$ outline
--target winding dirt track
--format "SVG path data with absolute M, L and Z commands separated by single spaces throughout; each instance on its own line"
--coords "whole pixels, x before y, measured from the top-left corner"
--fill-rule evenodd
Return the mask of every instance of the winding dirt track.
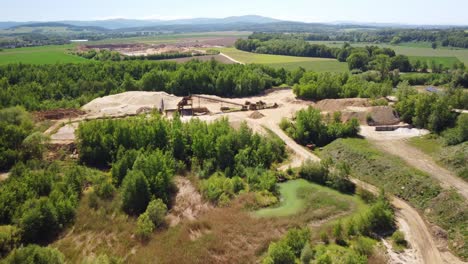
M 449 188 L 453 187 L 466 199 L 468 199 L 468 182 L 464 181 L 445 168 L 443 168 L 436 164 L 432 158 L 423 152 L 410 145 L 404 140 L 376 140 L 371 141 L 380 149 L 388 153 L 392 154 L 401 158 L 410 165 L 418 169 L 427 173 L 434 178 L 439 181 L 442 187 Z

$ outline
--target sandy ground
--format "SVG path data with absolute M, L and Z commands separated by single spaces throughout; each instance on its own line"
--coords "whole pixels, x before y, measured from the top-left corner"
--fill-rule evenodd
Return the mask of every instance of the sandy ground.
M 192 221 L 196 219 L 200 214 L 212 208 L 212 206 L 208 203 L 203 201 L 201 195 L 195 188 L 189 180 L 183 177 L 179 176 L 175 178 L 175 182 L 178 189 L 178 191 L 175 198 L 175 202 L 173 207 L 170 211 L 166 218 L 170 226 L 175 226 L 183 220 L 187 220 Z
M 371 141 L 382 150 L 399 157 L 406 161 L 409 165 L 414 167 L 427 173 L 435 179 L 439 181 L 441 185 L 446 188 L 454 188 L 463 196 L 468 200 L 468 183 L 458 177 L 448 170 L 439 166 L 432 158 L 423 152 L 412 146 L 407 143 L 406 140 L 377 140 L 379 141 Z
M 397 140 L 426 135 L 429 134 L 429 131 L 424 129 L 408 128 L 399 128 L 394 131 L 375 131 L 375 127 L 365 125 L 361 125 L 361 130 L 359 134 L 367 139 L 376 141 L 380 142 L 384 142 Z
M 9 177 L 9 173 L 0 173 L 0 181 L 4 181 L 5 180 Z
M 307 159 L 319 161 L 319 158 L 287 136 L 278 126 L 283 117 L 291 118 L 296 111 L 305 108 L 314 103 L 296 99 L 291 89 L 278 89 L 264 95 L 246 98 L 232 99 L 226 99 L 242 104 L 247 100 L 253 102 L 261 100 L 268 104 L 273 103 L 279 104 L 278 108 L 258 111 L 264 116 L 258 119 L 248 118 L 252 111 L 228 113 L 224 114 L 219 112 L 220 103 L 204 102 L 204 106 L 208 107 L 213 114 L 198 117 L 202 120 L 212 121 L 225 116 L 229 118 L 230 122 L 235 124 L 244 121 L 255 131 L 265 133 L 265 129 L 269 129 L 282 139 L 293 153 L 289 166 L 294 167 L 298 166 Z M 439 249 L 426 224 L 417 211 L 404 201 L 392 196 L 391 202 L 397 209 L 397 220 L 401 229 L 410 242 L 412 250 L 406 251 L 401 257 L 399 253 L 393 260 L 411 263 L 463 263 L 445 249 Z M 90 112 L 84 119 L 99 118 L 103 116 L 120 116 L 131 113 L 135 113 L 139 108 L 155 106 L 160 100 L 170 98 L 178 102 L 179 98 L 162 93 L 129 92 L 97 99 L 82 108 Z M 190 219 L 203 210 L 198 206 L 205 207 L 197 200 L 200 198 L 191 185 L 186 184 L 183 178 L 178 178 L 179 191 L 179 206 L 171 212 L 169 219 L 172 224 L 186 218 Z M 406 138 L 419 135 L 426 132 L 417 130 L 400 130 L 389 132 L 377 132 L 370 127 L 363 126 L 361 134 L 369 139 L 382 141 Z M 370 191 L 378 191 L 376 187 L 354 179 L 357 184 Z M 69 128 L 65 128 L 63 132 L 71 133 Z M 183 120 L 189 120 L 194 117 L 183 117 Z
M 75 140 L 75 131 L 78 127 L 79 123 L 69 123 L 71 124 L 67 124 L 62 127 L 58 129 L 56 133 L 50 136 L 51 142 L 53 144 L 62 144 L 73 143 Z

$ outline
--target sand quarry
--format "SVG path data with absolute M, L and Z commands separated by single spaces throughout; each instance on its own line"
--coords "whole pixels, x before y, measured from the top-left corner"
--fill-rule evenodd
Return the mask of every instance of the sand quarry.
M 297 99 L 291 89 L 272 89 L 262 95 L 245 98 L 224 98 L 207 95 L 193 100 L 193 107 L 203 107 L 209 110 L 206 114 L 196 117 L 209 122 L 227 116 L 234 127 L 238 126 L 241 122 L 245 122 L 255 131 L 263 133 L 268 129 L 273 132 L 285 142 L 292 152 L 291 162 L 288 166 L 295 167 L 300 165 L 306 159 L 319 160 L 315 155 L 289 138 L 278 126 L 282 118 L 293 118 L 298 110 L 313 106 L 319 109 L 325 114 L 341 111 L 344 119 L 357 116 L 361 124 L 361 135 L 373 141 L 390 142 L 421 135 L 428 132 L 423 130 L 402 128 L 391 131 L 379 132 L 373 127 L 366 124 L 365 118 L 370 114 L 376 122 L 392 125 L 399 122 L 398 118 L 390 107 L 372 107 L 367 99 L 346 99 L 324 100 L 316 103 Z M 53 128 L 49 129 L 54 144 L 54 138 L 60 141 L 74 142 L 74 132 L 78 123 L 86 120 L 113 117 L 119 118 L 135 115 L 144 111 L 175 108 L 182 98 L 162 92 L 127 92 L 93 100 L 81 109 L 87 113 L 78 118 L 59 121 Z M 393 263 L 460 263 L 457 259 L 446 250 L 439 251 L 428 228 L 416 211 L 403 201 L 396 198 L 391 202 L 398 208 L 398 216 L 399 225 L 415 250 L 408 250 L 403 254 L 388 254 Z M 177 207 L 168 214 L 169 223 L 174 226 L 181 221 L 190 220 L 210 209 L 209 205 L 202 202 L 199 195 L 188 182 L 179 179 L 177 183 L 180 190 L 176 199 Z M 255 102 L 260 100 L 268 104 L 277 103 L 277 108 L 252 111 L 238 111 L 225 113 L 220 110 L 231 102 L 244 105 L 245 101 Z M 183 121 L 190 120 L 194 116 L 182 116 Z M 403 219 L 409 228 L 405 229 L 402 224 Z
M 374 139 L 396 139 L 418 136 L 428 132 L 415 129 L 398 129 L 394 131 L 376 132 L 374 127 L 368 125 L 367 120 L 370 115 L 375 125 L 398 125 L 400 121 L 394 110 L 388 106 L 371 106 L 368 99 L 361 98 L 339 99 L 328 99 L 316 102 L 306 101 L 296 98 L 291 89 L 270 89 L 261 95 L 241 98 L 226 98 L 210 95 L 202 95 L 203 98 L 193 98 L 193 107 L 207 109 L 206 115 L 196 116 L 202 120 L 211 121 L 227 115 L 234 127 L 245 121 L 255 130 L 261 132 L 262 126 L 275 127 L 284 118 L 294 118 L 295 113 L 299 110 L 311 106 L 321 110 L 324 115 L 339 111 L 342 111 L 342 120 L 346 121 L 357 117 L 362 127 L 362 135 Z M 82 107 L 85 114 L 79 117 L 65 120 L 61 124 L 47 132 L 51 135 L 52 143 L 72 142 L 75 138 L 74 132 L 77 127 L 77 123 L 83 120 L 132 116 L 154 110 L 160 111 L 177 109 L 177 105 L 183 98 L 163 92 L 131 91 L 95 99 Z M 277 104 L 279 108 L 253 111 L 223 112 L 219 109 L 223 107 L 239 107 L 228 102 L 245 105 L 246 101 L 253 102 L 261 101 L 267 104 Z M 190 120 L 193 116 L 183 116 L 182 120 Z

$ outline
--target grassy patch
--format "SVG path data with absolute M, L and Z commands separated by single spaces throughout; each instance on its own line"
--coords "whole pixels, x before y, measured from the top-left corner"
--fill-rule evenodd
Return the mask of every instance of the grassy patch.
M 322 220 L 354 210 L 361 209 L 365 206 L 361 200 L 354 196 L 343 194 L 329 188 L 318 185 L 307 181 L 303 179 L 298 179 L 278 184 L 281 198 L 280 204 L 274 207 L 261 209 L 255 212 L 255 215 L 263 217 L 279 217 L 294 216 L 295 219 L 305 223 L 312 221 Z
M 370 183 L 406 200 L 414 207 L 418 209 L 432 222 L 440 226 L 448 232 L 450 248 L 458 255 L 464 259 L 468 259 L 468 232 L 466 232 L 468 225 L 468 203 L 458 194 L 455 191 L 443 190 L 437 182 L 424 173 L 409 166 L 402 160 L 395 156 L 384 153 L 376 149 L 368 142 L 362 139 L 339 139 L 325 147 L 321 155 L 329 157 L 335 160 L 345 161 L 351 166 L 352 170 L 353 176 Z
M 435 57 L 419 56 L 409 56 L 410 62 L 414 63 L 419 60 L 421 62 L 426 62 L 429 67 L 433 61 L 437 65 L 441 64 L 445 67 L 451 68 L 455 63 L 460 63 L 459 59 L 455 57 L 439 57 L 433 56 Z
M 89 61 L 78 56 L 72 55 L 68 53 L 68 50 L 72 49 L 76 46 L 73 44 L 68 45 L 54 45 L 48 46 L 32 47 L 12 49 L 7 49 L 3 50 L 0 54 L 0 65 L 14 63 L 37 64 L 71 63 L 84 62 Z
M 279 68 L 283 67 L 287 69 L 294 69 L 298 67 L 303 67 L 309 70 L 320 71 L 343 72 L 348 70 L 347 63 L 337 61 L 336 59 L 318 58 L 304 57 L 288 56 L 264 54 L 260 54 L 247 52 L 235 49 L 236 48 L 218 48 L 216 49 L 225 54 L 238 61 L 248 64 L 254 63 L 259 64 L 264 64 L 270 66 Z

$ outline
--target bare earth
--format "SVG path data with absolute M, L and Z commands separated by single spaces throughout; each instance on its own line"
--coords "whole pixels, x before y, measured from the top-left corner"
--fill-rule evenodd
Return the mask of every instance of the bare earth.
M 201 195 L 195 188 L 190 181 L 186 178 L 178 176 L 174 179 L 178 189 L 178 191 L 175 199 L 175 203 L 173 207 L 170 211 L 166 218 L 171 226 L 175 226 L 183 220 L 186 219 L 190 221 L 194 220 L 202 213 L 212 208 L 212 206 L 208 203 L 203 201 Z
M 429 174 L 431 176 L 440 182 L 441 186 L 448 188 L 454 187 L 463 197 L 468 200 L 468 183 L 459 178 L 448 170 L 437 165 L 433 159 L 425 153 L 410 145 L 405 140 L 399 139 L 401 140 L 389 140 L 385 141 L 381 140 L 372 142 L 382 150 L 401 158 L 410 165 Z

